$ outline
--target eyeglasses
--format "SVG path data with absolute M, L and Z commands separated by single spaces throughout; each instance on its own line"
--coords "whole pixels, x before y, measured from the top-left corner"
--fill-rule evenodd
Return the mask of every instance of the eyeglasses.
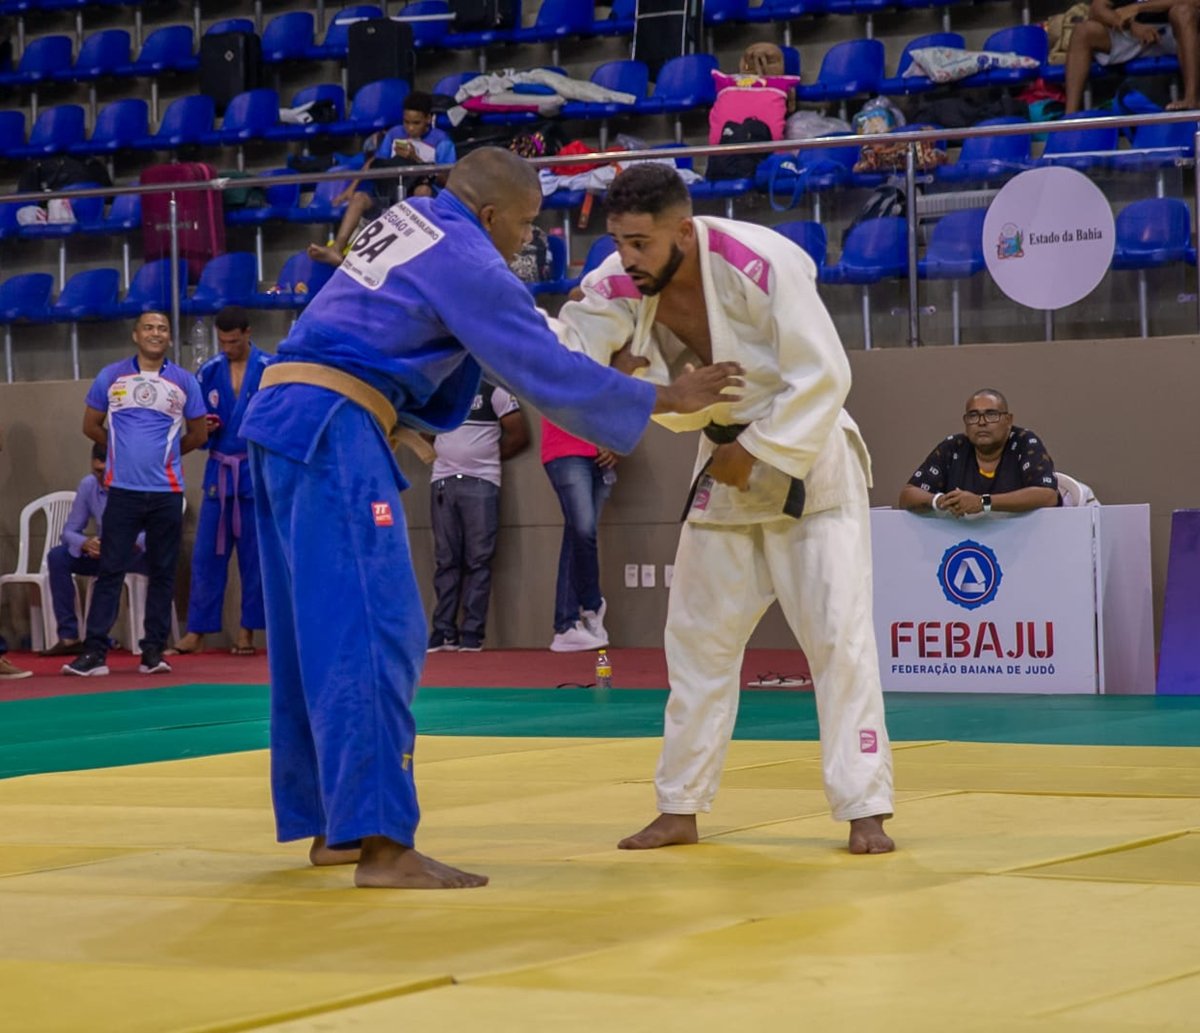
M 991 409 L 983 411 L 971 410 L 963 414 L 963 420 L 965 424 L 970 425 L 985 423 L 991 424 L 998 423 L 1005 416 L 1010 415 L 1006 412 Z

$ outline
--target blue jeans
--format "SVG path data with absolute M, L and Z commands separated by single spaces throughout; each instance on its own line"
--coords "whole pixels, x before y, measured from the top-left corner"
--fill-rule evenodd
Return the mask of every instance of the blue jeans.
M 75 605 L 76 595 L 73 575 L 96 577 L 100 572 L 100 560 L 86 555 L 72 556 L 67 545 L 60 544 L 50 550 L 46 557 L 51 593 L 59 638 L 66 641 L 79 640 L 79 629 Z M 149 574 L 143 553 L 136 553 L 130 559 L 129 571 L 134 573 Z
M 121 591 L 125 576 L 132 568 L 137 534 L 146 531 L 144 558 L 149 579 L 146 601 L 144 633 L 139 645 L 142 650 L 165 648 L 168 639 L 177 563 L 181 545 L 183 497 L 182 493 L 134 491 L 112 487 L 106 504 L 98 573 L 87 618 L 86 651 L 106 655 L 109 647 L 109 633 L 117 617 Z
M 578 621 L 581 610 L 597 611 L 602 601 L 599 580 L 597 530 L 600 513 L 615 481 L 615 473 L 601 469 L 592 457 L 570 456 L 551 460 L 545 464 L 545 470 L 558 497 L 565 518 L 558 568 L 554 623 L 555 634 L 566 631 Z
M 463 635 L 481 642 L 484 637 L 490 595 L 491 569 L 499 523 L 499 487 L 486 480 L 468 476 L 453 476 L 433 481 L 431 493 L 431 518 L 435 549 L 435 567 L 434 584 L 436 599 L 432 622 L 433 630 L 454 641 L 458 640 L 458 617 L 461 603 Z

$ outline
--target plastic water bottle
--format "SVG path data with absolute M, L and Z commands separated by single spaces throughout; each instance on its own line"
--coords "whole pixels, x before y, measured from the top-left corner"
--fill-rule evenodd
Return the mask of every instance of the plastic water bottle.
M 612 688 L 612 666 L 605 649 L 599 649 L 595 665 L 595 688 L 603 690 Z
M 189 334 L 189 343 L 192 355 L 193 368 L 197 370 L 212 356 L 213 352 L 211 344 L 211 337 L 205 322 L 202 318 L 197 318 Z

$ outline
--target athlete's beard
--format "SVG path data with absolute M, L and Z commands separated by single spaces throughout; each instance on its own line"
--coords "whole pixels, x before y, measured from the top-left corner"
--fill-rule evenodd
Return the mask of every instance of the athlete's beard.
M 651 296 L 658 295 L 670 283 L 683 261 L 684 253 L 674 242 L 671 246 L 670 256 L 658 274 L 652 275 L 637 269 L 626 271 L 631 274 L 635 272 L 645 278 L 641 281 L 635 280 L 635 284 L 644 296 Z

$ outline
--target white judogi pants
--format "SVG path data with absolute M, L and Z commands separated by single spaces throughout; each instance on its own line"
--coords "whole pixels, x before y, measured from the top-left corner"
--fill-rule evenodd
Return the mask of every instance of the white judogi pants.
M 686 523 L 681 531 L 664 638 L 671 690 L 665 716 L 664 745 L 655 777 L 659 811 L 685 815 L 709 811 L 717 789 L 739 702 L 741 668 L 746 642 L 767 609 L 776 598 L 812 669 L 819 721 L 824 787 L 835 821 L 893 813 L 892 766 L 872 619 L 872 573 L 868 507 L 865 501 L 815 513 L 798 520 L 786 517 L 769 523 L 734 526 Z

